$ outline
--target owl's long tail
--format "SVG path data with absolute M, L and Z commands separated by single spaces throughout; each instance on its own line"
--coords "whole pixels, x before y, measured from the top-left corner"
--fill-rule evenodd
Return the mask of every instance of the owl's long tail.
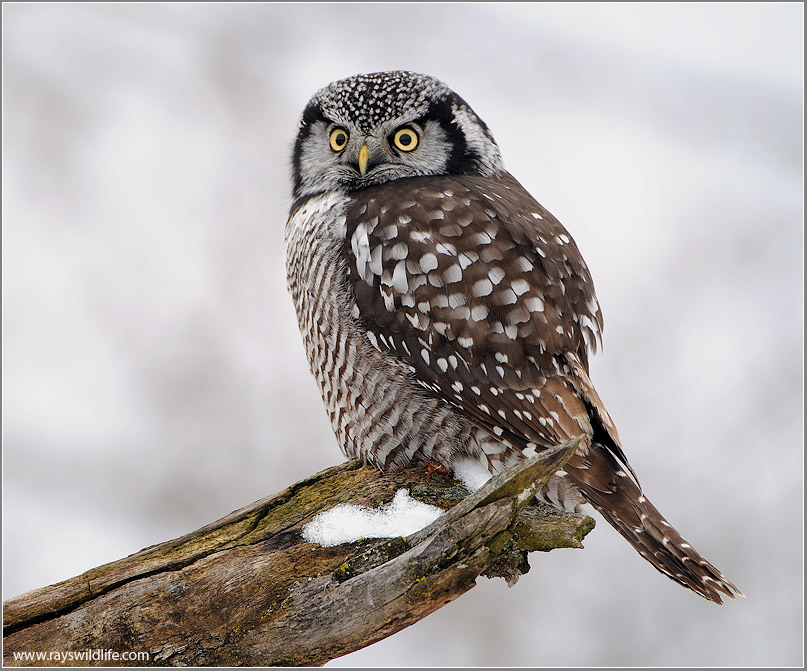
M 667 521 L 644 495 L 636 481 L 624 470 L 606 447 L 594 442 L 585 456 L 576 454 L 565 467 L 566 474 L 583 495 L 632 546 L 660 572 L 707 599 L 720 604 L 724 595 L 733 598 L 744 595 L 722 573 L 699 554 Z

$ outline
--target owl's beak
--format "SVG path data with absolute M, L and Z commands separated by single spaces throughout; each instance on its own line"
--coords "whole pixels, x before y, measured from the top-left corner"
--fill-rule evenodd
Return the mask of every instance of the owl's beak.
M 370 157 L 370 151 L 367 144 L 363 144 L 359 152 L 358 159 L 358 164 L 361 176 L 364 177 L 366 173 L 367 169 L 368 162 Z

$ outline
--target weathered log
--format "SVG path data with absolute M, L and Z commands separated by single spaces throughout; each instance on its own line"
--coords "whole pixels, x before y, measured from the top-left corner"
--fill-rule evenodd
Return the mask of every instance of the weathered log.
M 223 665 L 316 666 L 387 637 L 435 611 L 473 587 L 478 575 L 502 576 L 512 585 L 528 568 L 527 551 L 581 546 L 581 540 L 595 524 L 591 518 L 529 505 L 537 491 L 575 450 L 577 439 L 510 468 L 470 495 L 458 482 L 417 466 L 386 473 L 353 460 L 326 470 L 183 537 L 151 547 L 58 584 L 29 592 L 4 603 L 4 665 L 201 666 Z M 390 501 L 399 488 L 409 488 L 412 497 L 449 510 L 432 524 L 408 538 L 368 539 L 323 548 L 304 541 L 299 530 L 318 513 L 344 502 L 375 507 Z M 140 658 L 123 658 L 130 653 L 141 653 Z

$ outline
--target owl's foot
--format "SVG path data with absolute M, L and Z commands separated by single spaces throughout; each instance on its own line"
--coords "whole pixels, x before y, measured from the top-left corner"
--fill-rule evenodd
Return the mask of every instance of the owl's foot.
M 434 474 L 447 477 L 452 475 L 452 471 L 444 465 L 432 460 L 428 460 L 424 462 L 424 467 L 426 471 L 426 478 L 429 482 Z

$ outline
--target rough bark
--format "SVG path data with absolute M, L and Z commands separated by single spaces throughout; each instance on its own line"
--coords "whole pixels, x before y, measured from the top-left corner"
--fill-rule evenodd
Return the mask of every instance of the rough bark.
M 578 441 L 572 441 L 508 469 L 471 495 L 452 479 L 414 467 L 384 474 L 354 460 L 326 470 L 183 537 L 151 547 L 58 584 L 30 592 L 4 603 L 4 665 L 155 666 L 183 665 L 316 666 L 387 637 L 430 614 L 473 587 L 478 576 L 502 576 L 512 585 L 528 568 L 527 551 L 581 546 L 581 540 L 594 524 L 591 518 L 529 505 L 535 493 L 572 454 Z M 320 547 L 303 541 L 299 530 L 318 513 L 345 502 L 374 506 L 389 502 L 398 488 L 407 487 L 413 497 L 449 510 L 426 528 L 408 538 L 365 539 L 332 547 Z M 92 658 L 14 659 L 19 652 L 76 653 Z M 126 652 L 148 652 L 148 659 L 128 660 L 113 657 Z

